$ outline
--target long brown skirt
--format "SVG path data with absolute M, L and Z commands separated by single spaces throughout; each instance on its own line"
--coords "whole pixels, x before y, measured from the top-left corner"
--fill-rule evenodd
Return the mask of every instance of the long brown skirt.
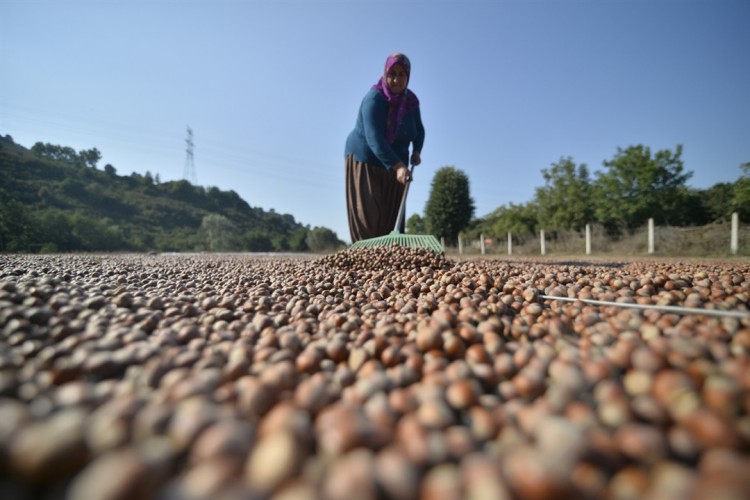
M 356 161 L 352 155 L 348 155 L 345 160 L 346 192 L 349 228 L 352 243 L 360 240 L 382 236 L 388 234 L 394 230 L 402 197 L 404 192 L 404 186 L 398 182 L 395 172 L 391 171 L 379 166 L 370 166 L 365 163 Z M 403 232 L 403 227 L 398 228 Z M 400 226 L 404 226 L 402 220 Z

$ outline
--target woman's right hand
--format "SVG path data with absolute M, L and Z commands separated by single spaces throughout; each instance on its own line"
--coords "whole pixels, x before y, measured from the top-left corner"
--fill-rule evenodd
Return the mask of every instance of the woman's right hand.
M 405 185 L 410 179 L 410 173 L 408 168 L 400 161 L 394 168 L 396 172 L 397 179 L 400 183 Z

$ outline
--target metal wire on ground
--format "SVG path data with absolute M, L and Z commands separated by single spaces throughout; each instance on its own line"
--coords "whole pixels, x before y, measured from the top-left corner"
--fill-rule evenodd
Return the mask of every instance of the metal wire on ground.
M 709 316 L 726 317 L 741 319 L 750 318 L 750 312 L 744 311 L 729 311 L 677 306 L 643 305 L 645 304 L 604 301 L 597 300 L 555 296 L 539 295 L 540 298 L 547 300 L 558 300 L 570 302 L 574 302 L 579 301 L 587 304 L 647 310 L 654 310 L 679 314 L 697 314 Z

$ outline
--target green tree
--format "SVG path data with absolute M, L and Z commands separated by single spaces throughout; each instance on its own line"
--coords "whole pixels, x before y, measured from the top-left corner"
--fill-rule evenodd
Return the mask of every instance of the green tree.
M 203 202 L 202 197 L 201 189 L 192 185 L 188 180 L 178 180 L 165 184 L 166 191 L 170 196 L 179 201 L 195 205 L 199 205 Z M 141 182 L 143 182 L 143 177 L 135 172 L 130 176 L 137 179 Z
M 73 148 L 60 146 L 47 143 L 37 142 L 32 146 L 31 151 L 41 157 L 52 159 L 52 160 L 64 162 L 70 165 L 79 166 L 81 165 L 81 159 Z
M 737 185 L 740 181 L 735 184 L 725 182 L 721 182 L 703 190 L 695 190 L 694 195 L 698 198 L 701 209 L 704 213 L 703 217 L 695 219 L 695 224 L 708 224 L 714 221 L 721 220 L 728 220 L 734 210 L 734 200 L 737 193 Z
M 406 224 L 406 234 L 422 234 L 426 232 L 425 221 L 420 215 L 415 213 L 407 219 Z
M 70 218 L 71 229 L 82 250 L 87 251 L 113 251 L 126 248 L 126 244 L 121 238 L 118 229 L 112 225 L 112 221 L 105 218 L 99 218 L 86 215 L 81 212 L 74 212 Z
M 509 232 L 514 234 L 535 233 L 539 224 L 537 215 L 538 211 L 536 205 L 532 203 L 520 204 L 511 203 L 507 206 L 502 206 L 495 210 L 488 218 L 490 222 L 490 227 L 486 234 L 499 238 L 506 236 Z
M 205 235 L 207 239 L 209 251 L 223 251 L 232 250 L 236 248 L 234 235 L 236 234 L 236 228 L 228 218 L 222 215 L 216 214 L 210 214 L 203 217 L 201 225 L 201 230 Z
M 0 188 L 0 251 L 26 251 L 28 246 L 29 240 L 28 217 L 26 212 L 20 203 L 13 199 L 5 189 Z
M 244 234 L 242 240 L 242 245 L 247 251 L 254 252 L 270 252 L 274 250 L 274 246 L 272 241 L 267 234 L 261 231 L 250 231 Z
M 536 189 L 536 204 L 538 208 L 538 214 L 539 224 L 544 228 L 555 230 L 560 229 L 573 229 L 579 231 L 583 229 L 586 224 L 593 221 L 594 207 L 591 195 L 591 186 L 588 169 L 585 164 L 576 165 L 571 158 L 567 157 L 551 165 L 550 169 L 542 169 L 542 175 L 545 181 L 545 186 Z
M 722 213 L 729 213 L 728 204 L 731 197 L 731 184 L 727 195 L 721 192 L 725 189 L 718 184 L 707 190 L 702 190 L 686 188 L 683 198 L 680 225 L 688 226 L 693 225 L 706 225 L 723 218 Z
M 85 184 L 77 178 L 72 177 L 68 177 L 58 184 L 64 194 L 70 197 L 77 198 L 83 198 L 87 197 L 88 192 L 87 192 Z
M 624 150 L 619 148 L 613 160 L 603 162 L 607 170 L 603 172 L 598 172 L 593 191 L 596 202 L 595 212 L 597 220 L 602 223 L 611 231 L 623 229 L 631 230 L 644 225 L 652 216 L 657 224 L 678 224 L 682 218 L 680 211 L 683 207 L 687 191 L 686 181 L 692 176 L 692 172 L 683 172 L 682 146 L 678 144 L 674 153 L 668 150 L 660 150 L 652 156 L 650 148 L 640 145 L 628 147 Z
M 40 202 L 40 205 L 46 205 L 50 204 L 50 202 L 54 201 L 54 194 L 52 190 L 47 186 L 42 186 L 38 192 L 38 198 Z
M 283 251 L 282 252 L 290 250 L 290 246 L 287 237 L 284 235 L 277 235 L 272 238 L 272 243 L 275 251 L 279 251 Z
M 433 179 L 430 194 L 425 209 L 425 225 L 428 233 L 440 238 L 444 238 L 450 242 L 456 241 L 459 233 L 467 227 L 474 214 L 474 202 L 470 195 L 469 180 L 465 173 L 452 166 L 446 166 L 437 170 Z
M 75 234 L 71 218 L 62 211 L 56 210 L 45 210 L 34 214 L 31 225 L 33 232 L 29 240 L 29 246 L 43 246 L 47 251 L 70 252 L 82 250 L 81 243 Z
M 335 232 L 325 227 L 316 227 L 309 231 L 306 240 L 307 245 L 312 252 L 322 252 L 335 250 L 341 247 L 342 243 L 338 238 Z
M 96 148 L 91 148 L 93 149 L 79 151 L 78 156 L 81 161 L 87 166 L 91 168 L 96 169 L 97 164 L 101 159 L 101 155 L 100 151 Z
M 735 182 L 734 191 L 731 202 L 732 211 L 736 211 L 741 220 L 746 221 L 750 220 L 750 161 L 741 165 L 740 167 L 743 173 L 741 177 Z
M 307 228 L 301 228 L 296 230 L 291 233 L 288 239 L 289 250 L 293 251 L 302 252 L 309 250 L 306 240 L 309 229 Z

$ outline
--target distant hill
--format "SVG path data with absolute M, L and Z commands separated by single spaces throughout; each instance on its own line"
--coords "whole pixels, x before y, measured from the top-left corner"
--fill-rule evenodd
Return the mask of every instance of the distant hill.
M 344 245 L 330 229 L 301 225 L 290 215 L 251 206 L 235 192 L 193 185 L 186 180 L 162 182 L 148 174 L 118 175 L 114 167 L 106 165 L 100 170 L 97 164 L 101 156 L 96 149 L 77 152 L 67 147 L 38 143 L 29 149 L 15 143 L 11 137 L 0 135 L 0 251 L 9 252 L 182 251 L 320 251 L 336 249 Z

